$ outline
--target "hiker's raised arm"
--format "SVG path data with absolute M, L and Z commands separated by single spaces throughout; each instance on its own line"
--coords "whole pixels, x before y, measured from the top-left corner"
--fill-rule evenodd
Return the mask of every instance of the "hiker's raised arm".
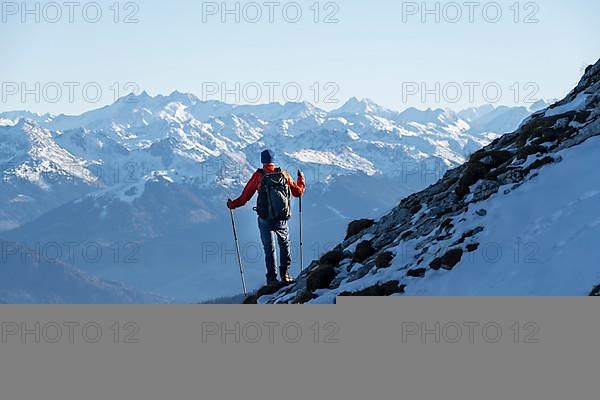
M 305 182 L 303 174 L 301 173 L 298 174 L 298 178 L 297 183 L 287 172 L 286 174 L 291 191 L 291 194 L 295 197 L 302 197 L 305 191 Z
M 229 202 L 228 203 L 228 207 L 232 209 L 238 208 L 243 206 L 249 201 L 250 201 L 258 189 L 261 177 L 258 173 L 255 172 L 250 179 L 246 185 L 240 197 Z

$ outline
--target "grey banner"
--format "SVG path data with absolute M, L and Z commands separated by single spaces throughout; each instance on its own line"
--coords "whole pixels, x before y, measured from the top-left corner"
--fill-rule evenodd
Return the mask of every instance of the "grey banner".
M 463 400 L 480 399 L 595 399 L 600 392 L 599 359 L 600 306 L 594 298 L 398 298 L 342 298 L 333 306 L 178 306 L 0 306 L 0 398 L 9 400 L 134 399 L 410 399 L 414 400 L 451 399 Z

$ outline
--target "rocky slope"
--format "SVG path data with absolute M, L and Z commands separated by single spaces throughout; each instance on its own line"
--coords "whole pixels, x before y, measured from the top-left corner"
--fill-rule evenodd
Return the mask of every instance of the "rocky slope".
M 344 241 L 310 265 L 295 284 L 281 288 L 263 288 L 245 302 L 274 303 L 332 303 L 339 296 L 436 295 L 588 295 L 600 281 L 600 270 L 597 259 L 597 246 L 600 235 L 600 176 L 597 169 L 600 146 L 600 62 L 588 67 L 578 86 L 562 100 L 532 115 L 515 132 L 502 136 L 486 147 L 474 153 L 463 165 L 447 172 L 441 180 L 427 189 L 404 198 L 390 213 L 377 221 L 364 220 L 351 223 Z

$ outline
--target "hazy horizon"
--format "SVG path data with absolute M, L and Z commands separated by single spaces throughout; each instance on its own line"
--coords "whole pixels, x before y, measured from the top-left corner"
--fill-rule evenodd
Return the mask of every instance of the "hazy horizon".
M 288 102 L 280 101 L 253 103 L 234 103 L 218 100 L 210 99 L 204 100 L 193 93 L 175 90 L 167 94 L 163 93 L 150 93 L 145 90 L 135 96 L 141 96 L 144 92 L 152 98 L 163 97 L 169 97 L 177 92 L 183 95 L 192 95 L 197 97 L 200 102 L 218 101 L 228 105 L 237 106 L 263 106 L 271 104 L 277 104 L 281 105 L 305 102 L 313 106 L 326 112 L 331 112 L 341 108 L 349 101 L 353 99 L 372 102 L 390 111 L 396 112 L 400 113 L 412 108 L 422 111 L 433 110 L 449 110 L 458 113 L 472 108 L 476 108 L 486 106 L 493 106 L 494 108 L 505 107 L 523 107 L 528 108 L 539 101 L 543 101 L 549 104 L 559 100 L 558 98 L 546 99 L 542 98 L 536 99 L 536 101 L 524 104 L 502 104 L 484 103 L 475 105 L 471 105 L 464 108 L 454 107 L 450 104 L 431 107 L 427 106 L 416 106 L 408 105 L 403 108 L 397 109 L 386 107 L 375 99 L 369 98 L 360 98 L 353 96 L 328 107 L 305 100 L 297 102 L 289 101 Z M 0 110 L 0 114 L 5 113 L 13 113 L 26 112 L 42 116 L 47 114 L 52 115 L 78 116 L 86 113 L 104 108 L 115 104 L 121 102 L 132 94 L 129 94 L 109 103 L 100 105 L 99 104 L 93 105 L 79 113 L 40 111 L 35 111 L 28 109 L 12 109 Z
M 99 10 L 81 5 L 70 14 L 64 5 L 52 6 L 26 3 L 27 9 L 14 2 L 11 10 L 3 9 L 0 39 L 4 52 L 0 93 L 2 110 L 28 110 L 39 113 L 77 114 L 110 104 L 128 92 L 170 93 L 174 90 L 195 94 L 203 100 L 217 99 L 242 104 L 250 98 L 260 97 L 260 102 L 305 100 L 324 109 L 338 108 L 349 97 L 370 98 L 383 107 L 395 110 L 411 107 L 462 109 L 489 103 L 508 106 L 529 104 L 527 100 L 561 98 L 577 83 L 585 67 L 597 61 L 600 45 L 589 38 L 600 37 L 600 26 L 595 19 L 600 10 L 600 3 L 566 0 L 516 3 L 512 0 L 478 3 L 473 9 L 454 2 L 394 2 L 375 0 L 368 3 L 354 0 L 316 3 L 312 0 L 296 1 L 300 17 L 294 20 L 292 2 L 280 3 L 272 14 L 260 2 L 258 10 L 247 7 L 253 2 L 190 2 L 179 0 L 167 3 L 150 0 L 142 3 L 99 2 Z

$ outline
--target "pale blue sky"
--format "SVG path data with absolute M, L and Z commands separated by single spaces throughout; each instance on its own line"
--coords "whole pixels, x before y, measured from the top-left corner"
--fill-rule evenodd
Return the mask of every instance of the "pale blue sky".
M 138 24 L 113 23 L 112 1 L 101 2 L 103 14 L 99 24 L 84 22 L 81 8 L 75 9 L 75 23 L 68 23 L 67 7 L 58 23 L 34 22 L 32 16 L 23 24 L 19 15 L 3 15 L 7 22 L 0 22 L 0 43 L 3 53 L 0 70 L 3 89 L 0 110 L 29 109 L 38 112 L 77 113 L 111 103 L 115 92 L 110 89 L 114 81 L 121 85 L 120 95 L 125 94 L 124 84 L 130 81 L 151 94 L 167 94 L 175 90 L 201 95 L 209 82 L 224 83 L 231 89 L 235 84 L 260 83 L 264 101 L 269 100 L 267 82 L 297 83 L 303 93 L 303 99 L 328 109 L 341 105 L 350 96 L 367 97 L 389 108 L 403 109 L 409 106 L 462 108 L 486 102 L 480 86 L 475 88 L 471 99 L 465 82 L 494 83 L 504 94 L 497 104 L 515 105 L 515 82 L 522 88 L 516 102 L 521 104 L 529 92 L 544 98 L 561 97 L 578 81 L 583 67 L 600 59 L 600 2 L 579 0 L 537 1 L 537 9 L 526 1 L 520 2 L 520 23 L 514 23 L 514 0 L 499 1 L 503 14 L 498 23 L 487 22 L 483 16 L 484 0 L 475 9 L 473 24 L 469 22 L 468 8 L 461 1 L 463 16 L 456 24 L 445 20 L 441 10 L 451 2 L 439 1 L 441 21 L 436 23 L 432 14 L 424 24 L 420 14 L 409 16 L 403 23 L 403 2 L 386 0 L 338 0 L 337 24 L 315 23 L 311 6 L 316 0 L 298 1 L 304 11 L 299 23 L 291 24 L 282 18 L 283 0 L 275 10 L 275 23 L 268 23 L 268 8 L 263 5 L 263 19 L 255 24 L 244 21 L 220 23 L 220 15 L 212 16 L 203 24 L 202 1 L 139 1 Z M 56 81 L 62 88 L 63 94 L 55 104 L 43 96 L 38 103 L 31 94 L 23 102 L 19 93 L 7 95 L 7 82 L 25 83 L 29 89 Z M 412 82 L 426 85 L 430 90 L 456 81 L 463 91 L 456 104 L 445 100 L 457 97 L 454 84 L 438 102 L 431 93 L 423 102 L 420 93 L 402 96 Z M 73 103 L 69 102 L 68 89 L 62 82 L 97 82 L 104 95 L 95 105 L 84 99 L 80 86 L 75 89 Z M 327 82 L 334 82 L 340 90 L 332 98 L 341 104 L 328 104 L 317 101 L 311 88 L 317 81 L 322 96 L 331 92 L 335 86 L 324 87 Z M 320 18 L 336 10 L 322 0 Z M 524 23 L 523 19 L 533 11 L 539 23 Z M 275 100 L 284 100 L 281 86 L 274 91 Z M 124 9 L 125 1 L 120 3 L 121 19 L 134 8 Z M 454 18 L 456 9 L 446 8 L 446 18 Z M 485 16 L 494 18 L 493 6 Z M 53 18 L 54 10 L 47 9 L 49 19 Z M 94 17 L 93 9 L 88 9 L 88 16 Z M 220 93 L 205 98 L 221 98 Z M 228 6 L 233 8 L 235 1 L 227 1 Z M 436 2 L 425 2 L 432 9 Z M 492 90 L 487 98 L 496 97 Z M 286 99 L 294 98 L 293 90 Z M 292 7 L 287 15 L 293 17 Z

